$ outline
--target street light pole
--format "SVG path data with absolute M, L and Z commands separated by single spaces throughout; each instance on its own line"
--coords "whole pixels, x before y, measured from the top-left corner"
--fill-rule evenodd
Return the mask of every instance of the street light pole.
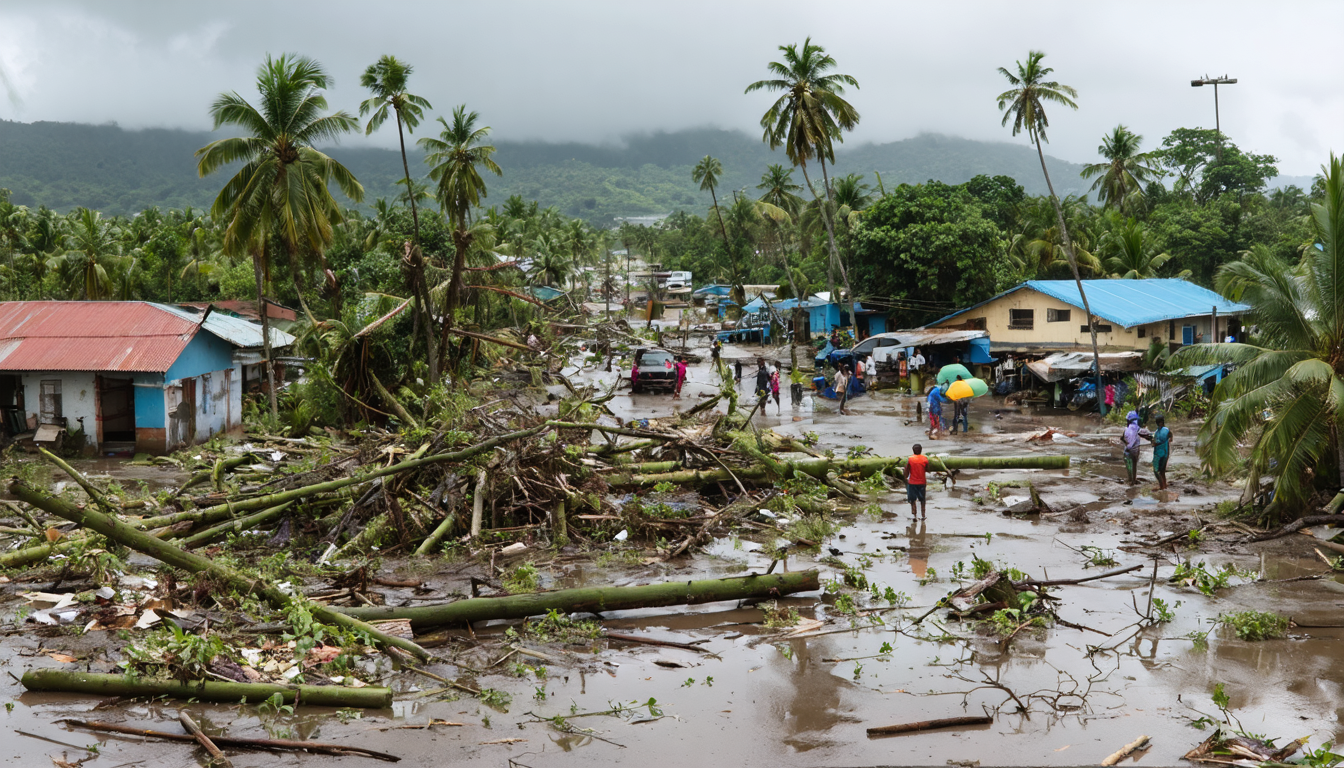
M 1218 85 L 1223 84 L 1235 84 L 1238 82 L 1236 78 L 1229 78 L 1225 75 L 1219 78 L 1210 78 L 1206 75 L 1203 79 L 1195 79 L 1191 81 L 1191 87 L 1200 87 L 1206 85 L 1213 85 L 1215 96 L 1215 114 L 1216 132 L 1218 137 L 1217 154 L 1217 159 L 1221 164 L 1222 133 L 1221 135 L 1219 108 Z

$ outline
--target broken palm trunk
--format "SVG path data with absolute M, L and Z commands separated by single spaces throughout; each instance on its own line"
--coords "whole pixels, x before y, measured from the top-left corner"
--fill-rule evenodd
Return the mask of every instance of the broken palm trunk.
M 128 675 L 92 673 L 49 669 L 27 671 L 20 680 L 26 689 L 33 691 L 81 693 L 102 697 L 160 697 L 230 703 L 242 702 L 260 704 L 278 693 L 288 705 L 295 703 L 320 706 L 366 708 L 385 708 L 391 706 L 393 695 L 390 688 L 369 686 L 358 688 L 329 685 L 320 686 L 204 681 L 161 680 Z
M 847 460 L 823 458 L 811 458 L 791 460 L 773 457 L 778 468 L 762 465 L 731 469 L 700 469 L 661 473 L 641 474 L 624 472 L 605 475 L 610 487 L 625 487 L 654 485 L 661 482 L 698 485 L 730 481 L 734 478 L 757 481 L 770 479 L 776 474 L 787 476 L 801 472 L 824 482 L 828 472 L 855 473 L 864 476 L 905 466 L 905 457 L 871 457 Z M 949 470 L 970 469 L 1067 469 L 1071 459 L 1066 455 L 1045 455 L 1041 456 L 996 457 L 940 457 L 939 461 Z
M 220 581 L 243 594 L 256 593 L 277 610 L 283 610 L 294 600 L 304 599 L 296 596 L 292 598 L 272 585 L 254 580 L 210 560 L 153 537 L 115 518 L 88 508 L 82 509 L 38 491 L 16 479 L 10 486 L 10 492 L 23 501 L 48 513 L 69 520 L 92 530 L 116 542 L 177 568 L 194 573 L 203 573 Z M 380 646 L 393 646 L 410 653 L 422 660 L 428 659 L 430 654 L 413 642 L 386 634 L 363 622 L 334 611 L 329 607 L 308 601 L 308 606 L 313 616 L 324 623 L 364 632 Z
M 640 586 L 618 587 L 590 587 L 496 597 L 471 598 L 445 604 L 408 607 L 337 608 L 344 614 L 365 621 L 409 619 L 415 629 L 495 619 L 518 619 L 545 614 L 553 610 L 571 613 L 590 613 L 760 598 L 768 598 L 821 589 L 818 572 L 811 571 L 690 581 L 665 582 Z

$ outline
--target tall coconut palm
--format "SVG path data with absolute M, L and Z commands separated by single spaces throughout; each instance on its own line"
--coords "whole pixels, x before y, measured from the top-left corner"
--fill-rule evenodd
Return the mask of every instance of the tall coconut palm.
M 1130 217 L 1113 224 L 1110 231 L 1103 234 L 1098 251 L 1105 257 L 1105 266 L 1113 279 L 1156 279 L 1160 269 L 1172 258 L 1171 254 L 1162 251 L 1155 239 L 1137 219 Z M 1190 270 L 1184 270 L 1175 277 L 1187 277 L 1191 274 Z
M 478 113 L 467 111 L 464 104 L 454 109 L 451 125 L 441 117 L 437 119 L 442 127 L 439 137 L 422 137 L 417 144 L 428 152 L 424 161 L 431 166 L 430 177 L 436 184 L 436 196 L 451 228 L 455 249 L 455 258 L 445 299 L 442 336 L 440 342 L 440 357 L 445 353 L 462 287 L 462 274 L 473 237 L 470 212 L 487 194 L 487 187 L 480 173 L 480 167 L 501 177 L 503 172 L 493 158 L 495 147 L 484 143 L 491 130 L 488 126 L 477 127 Z
M 322 93 L 331 80 L 318 62 L 306 57 L 285 54 L 277 58 L 268 56 L 258 71 L 256 86 L 260 96 L 259 106 L 254 106 L 236 92 L 222 93 L 210 107 L 215 129 L 230 125 L 247 135 L 218 140 L 195 152 L 201 178 L 235 162 L 243 165 L 223 187 L 212 204 L 211 215 L 224 226 L 223 247 L 231 255 L 249 254 L 253 261 L 258 303 L 262 322 L 272 417 L 278 414 L 264 283 L 269 273 L 269 247 L 273 238 L 282 243 L 293 261 L 302 247 L 319 254 L 331 240 L 333 224 L 342 220 L 342 210 L 328 189 L 332 182 L 353 201 L 362 201 L 363 188 L 347 168 L 313 147 L 315 143 L 335 140 L 359 126 L 355 118 L 342 110 L 325 115 L 328 105 Z
M 723 172 L 721 161 L 706 154 L 694 167 L 692 171 L 693 181 L 698 184 L 700 189 L 710 193 L 726 249 L 730 246 L 721 211 L 717 202 L 716 187 Z
M 1143 195 L 1143 185 L 1160 177 L 1162 173 L 1158 167 L 1155 153 L 1139 151 L 1143 137 L 1134 133 L 1121 123 L 1109 135 L 1104 136 L 1098 150 L 1106 162 L 1087 165 L 1080 174 L 1084 178 L 1097 177 L 1089 191 L 1097 192 L 1103 207 L 1113 207 L 1124 210 L 1131 210 L 1141 203 Z
M 406 152 L 405 134 L 412 133 L 423 117 L 423 111 L 433 106 L 425 99 L 407 91 L 408 80 L 413 71 L 412 66 L 390 55 L 384 55 L 366 69 L 360 79 L 360 84 L 371 92 L 372 96 L 360 104 L 360 116 L 370 115 L 364 130 L 367 136 L 376 130 L 391 116 L 395 116 L 404 175 L 403 192 L 411 210 L 413 227 L 413 243 L 403 262 L 412 291 L 419 307 L 420 326 L 425 330 L 430 378 L 434 380 L 438 379 L 438 364 L 437 351 L 431 326 L 431 310 L 428 300 L 424 261 L 420 246 L 420 234 L 417 204 L 422 197 L 410 175 Z
M 1324 198 L 1311 206 L 1311 223 L 1317 246 L 1307 249 L 1295 265 L 1277 257 L 1267 248 L 1258 248 L 1221 267 L 1214 282 L 1221 293 L 1253 307 L 1246 321 L 1258 329 L 1252 343 L 1213 343 L 1184 347 L 1172 356 L 1172 367 L 1229 361 L 1239 366 L 1216 387 L 1211 410 L 1199 434 L 1198 450 L 1204 464 L 1215 473 L 1237 472 L 1253 479 L 1269 476 L 1276 480 L 1269 516 L 1295 516 L 1304 512 L 1319 487 L 1333 491 L 1344 484 L 1344 333 L 1344 162 L 1332 154 L 1324 172 Z M 1252 479 L 1243 498 L 1248 501 L 1259 485 Z
M 66 252 L 49 260 L 48 266 L 68 276 L 75 284 L 72 293 L 85 300 L 98 300 L 107 298 L 114 290 L 113 274 L 117 260 L 121 252 L 121 232 L 113 223 L 103 220 L 100 213 L 86 208 L 80 208 L 70 214 L 71 228 L 65 239 Z
M 784 92 L 762 117 L 763 139 L 773 149 L 783 146 L 791 162 L 802 168 L 805 180 L 815 199 L 820 200 L 807 171 L 807 163 L 815 158 L 820 164 L 828 203 L 831 199 L 831 189 L 826 169 L 826 161 L 834 162 L 834 143 L 843 140 L 842 133 L 856 127 L 860 117 L 857 111 L 843 96 L 846 86 L 858 87 L 857 80 L 849 75 L 830 72 L 836 67 L 836 62 L 821 46 L 813 45 L 808 37 L 800 49 L 797 45 L 780 46 L 783 61 L 769 63 L 767 67 L 775 78 L 755 82 L 746 87 L 746 93 L 762 90 Z M 857 324 L 857 300 L 849 284 L 847 272 L 836 244 L 830 209 L 828 204 L 822 209 L 832 261 L 840 270 L 851 305 L 852 319 Z
M 800 289 L 788 258 L 788 246 L 784 225 L 793 221 L 803 207 L 803 201 L 796 193 L 803 188 L 792 180 L 792 168 L 787 169 L 778 163 L 768 166 L 756 188 L 763 192 L 758 201 L 761 215 L 773 223 L 780 255 L 792 296 L 801 301 L 808 297 L 799 295 Z M 801 306 L 795 306 L 793 319 L 795 330 L 800 327 L 800 319 L 803 311 Z
M 1003 111 L 1002 125 L 1006 126 L 1012 121 L 1012 135 L 1017 136 L 1024 128 L 1038 151 L 1038 156 L 1057 220 L 1065 251 L 1087 318 L 1093 351 L 1098 393 L 1101 389 L 1101 373 L 1096 328 L 1080 275 L 1078 263 L 1065 221 L 1063 211 L 1050 179 L 1043 155 L 1043 143 L 1047 142 L 1048 117 L 1045 110 L 1045 103 L 1059 104 L 1077 110 L 1077 105 L 1072 99 L 1077 97 L 1076 90 L 1067 85 L 1047 79 L 1054 69 L 1042 65 L 1043 52 L 1030 50 L 1026 62 L 1016 61 L 1016 73 L 999 66 L 998 71 L 1013 87 L 997 96 L 997 107 Z

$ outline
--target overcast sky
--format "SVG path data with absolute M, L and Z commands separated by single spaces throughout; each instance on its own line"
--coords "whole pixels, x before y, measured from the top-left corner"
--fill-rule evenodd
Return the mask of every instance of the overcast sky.
M 814 37 L 862 87 L 848 94 L 863 118 L 849 142 L 887 142 L 931 131 L 979 139 L 1010 140 L 993 99 L 1006 85 L 995 69 L 1040 48 L 1058 80 L 1079 89 L 1078 112 L 1052 111 L 1049 153 L 1075 162 L 1094 162 L 1101 136 L 1120 121 L 1143 135 L 1148 149 L 1175 127 L 1214 127 L 1213 90 L 1190 88 L 1191 78 L 1227 74 L 1241 82 L 1220 88 L 1223 131 L 1246 150 L 1277 155 L 1283 175 L 1314 175 L 1331 150 L 1344 153 L 1344 72 L 1335 41 L 1344 25 L 1344 2 L 1326 2 L 971 2 L 666 2 L 339 2 L 84 2 L 0 0 L 0 64 L 12 94 L 0 86 L 0 118 L 209 129 L 208 105 L 220 91 L 235 90 L 252 99 L 255 70 L 266 53 L 299 52 L 322 61 L 336 80 L 331 105 L 354 112 L 366 94 L 357 86 L 360 72 L 384 52 L 414 64 L 413 89 L 445 114 L 461 102 L 480 112 L 499 138 L 610 142 L 627 133 L 711 125 L 755 132 L 769 95 L 742 95 L 746 84 L 764 77 L 778 45 Z M 378 136 L 347 141 L 392 146 L 396 134 L 386 129 Z

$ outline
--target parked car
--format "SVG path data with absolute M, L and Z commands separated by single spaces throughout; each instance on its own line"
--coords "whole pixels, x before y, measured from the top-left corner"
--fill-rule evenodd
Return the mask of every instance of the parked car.
M 818 355 L 827 364 L 835 368 L 841 363 L 852 364 L 857 357 L 865 357 L 872 354 L 877 361 L 878 357 L 874 351 L 879 348 L 888 346 L 895 347 L 900 345 L 896 334 L 878 334 L 868 338 L 850 348 L 823 350 L 824 355 Z
M 672 271 L 666 281 L 664 287 L 668 290 L 676 290 L 691 287 L 692 283 L 692 273 L 689 271 Z
M 659 348 L 638 348 L 634 354 L 635 365 L 638 369 L 638 376 L 632 383 L 632 394 L 638 394 L 655 390 L 662 390 L 670 392 L 675 390 L 676 374 L 674 366 L 675 359 L 669 351 Z

